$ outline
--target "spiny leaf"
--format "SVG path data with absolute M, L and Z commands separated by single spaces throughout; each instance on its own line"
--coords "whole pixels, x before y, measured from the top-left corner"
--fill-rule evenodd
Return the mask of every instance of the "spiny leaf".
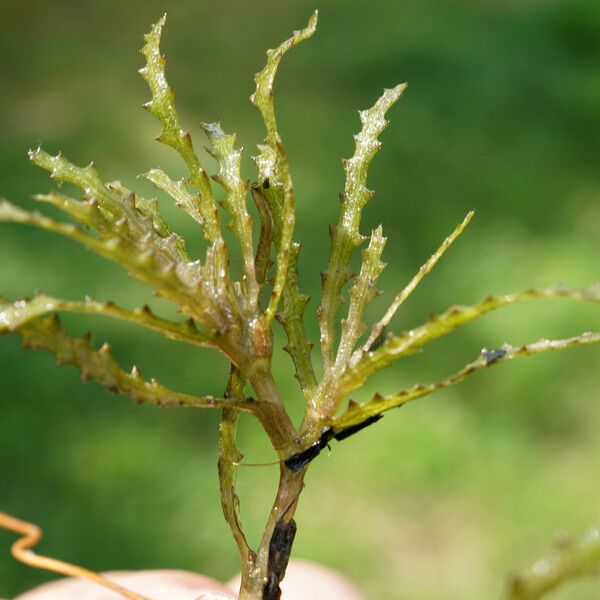
M 555 340 L 542 339 L 534 343 L 518 346 L 512 346 L 506 343 L 500 349 L 482 350 L 478 358 L 453 375 L 441 381 L 431 384 L 418 384 L 407 390 L 402 391 L 396 394 L 383 396 L 378 394 L 370 401 L 366 403 L 353 405 L 341 416 L 332 420 L 331 424 L 336 430 L 359 424 L 366 419 L 402 405 L 413 399 L 427 395 L 458 383 L 474 373 L 499 363 L 508 361 L 518 357 L 529 356 L 545 352 L 565 349 L 577 346 L 596 343 L 600 343 L 600 332 L 587 332 L 577 336 L 565 339 Z
M 470 211 L 465 218 L 443 242 L 433 255 L 421 267 L 418 272 L 411 280 L 408 284 L 396 297 L 380 321 L 375 324 L 372 329 L 368 339 L 363 346 L 363 350 L 368 351 L 387 326 L 400 306 L 410 295 L 426 275 L 434 268 L 438 261 L 450 246 L 466 227 L 474 216 L 474 212 Z
M 242 256 L 244 276 L 242 282 L 245 303 L 247 303 L 247 310 L 252 314 L 256 311 L 259 290 L 255 271 L 253 237 L 252 232 L 252 219 L 247 210 L 246 199 L 249 183 L 241 179 L 240 168 L 242 149 L 235 149 L 235 134 L 225 134 L 218 123 L 203 123 L 202 127 L 208 138 L 210 145 L 207 149 L 219 164 L 219 172 L 213 179 L 223 186 L 227 193 L 221 204 L 231 217 L 229 227 L 239 240 Z
M 169 338 L 201 346 L 209 346 L 214 345 L 209 338 L 198 330 L 192 320 L 182 323 L 173 322 L 154 315 L 148 305 L 138 309 L 130 310 L 119 307 L 112 302 L 99 302 L 87 297 L 84 302 L 78 302 L 60 299 L 42 294 L 37 294 L 31 299 L 25 299 L 9 303 L 0 302 L 0 332 L 12 332 L 18 329 L 28 322 L 49 312 L 69 312 L 104 315 L 142 325 L 159 332 Z
M 154 230 L 160 237 L 167 238 L 174 235 L 172 231 L 166 222 L 159 213 L 158 202 L 156 198 L 148 200 L 138 195 L 125 187 L 118 181 L 106 183 L 107 188 L 119 195 L 123 202 L 128 204 L 132 204 L 138 214 L 145 218 L 150 219 Z M 180 237 L 178 243 L 187 257 L 183 241 Z
M 15 331 L 22 336 L 25 348 L 38 349 L 46 349 L 54 354 L 59 365 L 72 365 L 78 368 L 84 381 L 94 380 L 100 383 L 110 391 L 128 396 L 138 403 L 153 404 L 164 407 L 173 406 L 181 406 L 211 408 L 219 408 L 235 406 L 239 408 L 249 410 L 249 404 L 244 402 L 206 397 L 198 397 L 169 390 L 154 380 L 147 382 L 142 379 L 138 370 L 135 366 L 130 374 L 122 370 L 112 357 L 109 345 L 105 343 L 98 351 L 92 347 L 89 335 L 82 337 L 73 337 L 60 326 L 58 317 L 55 315 L 34 319 L 19 326 Z
M 56 156 L 52 156 L 39 147 L 35 150 L 30 150 L 28 154 L 30 159 L 33 164 L 50 172 L 50 178 L 59 183 L 67 182 L 81 188 L 88 200 L 93 198 L 98 204 L 100 210 L 107 221 L 114 223 L 125 217 L 135 221 L 134 207 L 124 203 L 113 193 L 106 188 L 93 162 L 85 167 L 79 167 L 73 164 L 60 152 Z
M 366 326 L 363 322 L 364 313 L 368 305 L 378 294 L 376 287 L 376 282 L 385 265 L 380 259 L 386 242 L 381 225 L 371 233 L 370 243 L 367 248 L 362 251 L 362 264 L 360 273 L 350 291 L 350 302 L 347 319 L 342 322 L 342 334 L 335 365 L 343 365 L 350 356 L 358 339 L 366 330 Z
M 295 366 L 295 375 L 300 384 L 306 399 L 312 396 L 317 385 L 310 355 L 313 344 L 309 340 L 304 327 L 304 312 L 309 298 L 301 292 L 298 271 L 298 261 L 301 245 L 293 241 L 289 249 L 287 277 L 282 293 L 281 309 L 276 315 L 279 323 L 283 326 L 288 342 L 284 348 L 291 356 Z M 253 186 L 252 190 L 255 201 L 261 213 L 261 220 L 264 224 L 261 237 L 265 242 L 259 245 L 259 252 L 257 252 L 257 268 L 261 264 L 261 272 L 266 271 L 268 267 L 270 251 L 270 238 L 274 240 L 276 246 L 280 247 L 283 215 L 283 184 L 278 180 L 274 167 L 276 160 L 276 153 L 269 146 L 260 146 L 264 152 L 253 158 L 257 164 L 260 184 Z
M 507 595 L 507 600 L 538 600 L 567 582 L 577 578 L 598 576 L 600 572 L 600 523 L 585 533 L 581 538 L 564 540 L 550 555 L 538 561 L 527 571 L 511 578 Z
M 166 193 L 174 199 L 177 207 L 182 209 L 186 212 L 198 223 L 204 228 L 204 219 L 200 208 L 198 196 L 191 194 L 187 189 L 184 180 L 174 181 L 166 174 L 161 169 L 155 168 L 141 175 L 150 181 L 160 190 Z
M 291 249 L 293 242 L 293 232 L 295 220 L 293 192 L 291 187 L 285 190 L 283 208 L 283 219 L 281 225 L 281 233 L 279 245 L 277 253 L 276 270 L 273 286 L 269 303 L 265 312 L 265 319 L 267 323 L 271 322 L 277 311 L 278 305 L 287 280 Z
M 179 119 L 175 106 L 173 89 L 168 85 L 165 75 L 165 68 L 166 60 L 160 52 L 160 42 L 163 27 L 166 21 L 166 14 L 152 27 L 150 32 L 144 38 L 146 43 L 141 51 L 146 60 L 146 65 L 138 71 L 149 86 L 153 98 L 144 105 L 161 123 L 163 128 L 157 140 L 176 150 L 184 161 L 190 174 L 190 180 L 192 184 L 199 192 L 201 196 L 196 203 L 202 215 L 202 222 L 206 236 L 209 240 L 214 241 L 221 239 L 220 222 L 219 216 L 208 176 L 202 167 L 193 147 L 190 135 L 181 129 Z
M 285 41 L 277 49 L 267 51 L 267 61 L 264 69 L 255 75 L 256 89 L 249 99 L 261 113 L 266 129 L 265 146 L 259 146 L 259 156 L 255 160 L 258 166 L 262 184 L 267 183 L 275 189 L 271 194 L 277 196 L 278 209 L 271 208 L 275 223 L 275 238 L 277 246 L 277 258 L 276 273 L 272 293 L 265 314 L 266 323 L 270 323 L 275 315 L 286 281 L 295 221 L 293 188 L 289 166 L 281 138 L 277 128 L 274 105 L 273 86 L 275 76 L 282 58 L 287 51 L 300 42 L 312 36 L 316 29 L 318 13 L 314 12 L 304 30 L 294 31 L 292 37 Z
M 281 143 L 281 138 L 278 132 L 275 116 L 273 93 L 273 84 L 276 73 L 282 58 L 289 49 L 312 36 L 316 30 L 318 19 L 318 11 L 315 11 L 311 16 L 306 27 L 302 30 L 294 31 L 291 37 L 283 42 L 275 49 L 267 50 L 267 61 L 265 67 L 255 75 L 256 90 L 250 97 L 251 102 L 258 108 L 262 116 L 267 132 L 265 143 L 278 152 L 277 146 Z M 286 179 L 280 175 L 278 179 Z
M 277 152 L 269 146 L 263 144 L 258 146 L 259 150 L 259 155 L 252 157 L 257 166 L 258 174 L 258 179 L 256 184 L 252 188 L 253 193 L 256 201 L 263 201 L 268 207 L 272 223 L 273 234 L 273 238 L 276 248 L 280 247 L 281 243 L 284 214 L 284 191 L 285 187 L 284 183 L 278 176 L 276 168 L 277 164 Z
M 581 290 L 571 290 L 560 287 L 541 289 L 535 289 L 499 296 L 489 296 L 480 303 L 470 306 L 453 306 L 440 315 L 432 316 L 428 322 L 395 336 L 390 334 L 378 350 L 371 351 L 360 349 L 353 354 L 340 376 L 319 392 L 325 414 L 333 414 L 342 401 L 350 392 L 363 384 L 369 376 L 393 363 L 400 358 L 420 351 L 424 345 L 443 336 L 493 310 L 530 299 L 547 298 L 568 298 L 600 303 L 600 284 L 596 284 Z
M 319 311 L 319 317 L 321 332 L 321 345 L 325 370 L 329 369 L 333 362 L 335 339 L 335 316 L 343 301 L 341 293 L 342 287 L 350 278 L 349 262 L 352 252 L 366 239 L 360 233 L 359 228 L 362 210 L 373 194 L 366 186 L 369 165 L 381 145 L 378 138 L 387 124 L 385 115 L 389 108 L 399 99 L 406 88 L 406 84 L 401 84 L 391 89 L 387 89 L 374 105 L 368 110 L 359 111 L 362 128 L 360 132 L 354 136 L 356 147 L 353 157 L 343 161 L 346 178 L 344 191 L 341 195 L 341 208 L 338 223 L 331 231 L 331 247 L 327 270 L 322 276 L 323 288 L 322 302 Z
M 273 92 L 273 84 L 278 67 L 285 52 L 298 43 L 312 36 L 316 29 L 318 14 L 316 11 L 311 17 L 306 28 L 296 32 L 276 49 L 267 51 L 267 61 L 264 69 L 255 75 L 256 89 L 250 99 L 259 110 L 265 124 L 266 132 L 265 143 L 258 146 L 259 154 L 253 158 L 258 168 L 258 182 L 253 188 L 253 193 L 266 226 L 261 231 L 268 236 L 259 248 L 261 252 L 256 257 L 262 271 L 267 270 L 271 237 L 277 251 L 277 268 L 273 290 L 266 313 L 266 319 L 269 323 L 276 313 L 280 298 L 283 302 L 283 308 L 277 317 L 286 331 L 288 342 L 286 349 L 292 356 L 296 369 L 296 373 L 307 399 L 317 385 L 310 357 L 311 344 L 308 340 L 304 329 L 303 314 L 307 299 L 300 291 L 298 278 L 297 261 L 300 247 L 292 242 L 295 221 L 293 185 L 285 151 L 276 123 Z M 272 225 L 272 231 L 268 230 L 268 218 Z
M 128 268 L 132 276 L 153 286 L 158 294 L 179 304 L 183 312 L 199 320 L 211 333 L 225 330 L 231 325 L 215 307 L 211 297 L 206 292 L 206 282 L 198 278 L 198 265 L 191 263 L 175 263 L 167 262 L 151 248 L 144 250 L 128 240 L 116 237 L 111 239 L 99 240 L 88 235 L 75 225 L 60 222 L 36 212 L 28 212 L 4 200 L 0 202 L 0 222 L 13 222 L 31 225 L 65 236 L 78 242 L 100 255 Z
M 306 398 L 310 398 L 316 389 L 317 383 L 310 357 L 311 350 L 313 345 L 308 339 L 304 330 L 303 317 L 309 297 L 300 292 L 298 277 L 298 261 L 301 244 L 293 243 L 291 249 L 287 282 L 282 298 L 282 309 L 277 315 L 278 322 L 282 325 L 289 341 L 284 349 L 292 358 L 295 368 L 295 376 L 299 382 Z
M 51 178 L 59 182 L 68 182 L 81 188 L 84 193 L 83 206 L 77 209 L 73 200 L 61 195 L 37 197 L 44 201 L 51 202 L 85 224 L 98 230 L 102 239 L 111 238 L 116 236 L 133 242 L 143 239 L 146 249 L 153 248 L 166 264 L 184 262 L 189 259 L 181 238 L 172 232 L 158 213 L 157 207 L 150 201 L 140 198 L 117 182 L 105 185 L 93 163 L 85 168 L 75 166 L 60 153 L 54 157 L 39 148 L 29 153 L 30 158 L 34 164 L 51 172 Z M 97 211 L 92 212 L 85 205 L 98 207 Z
M 106 219 L 99 210 L 97 201 L 93 198 L 80 201 L 55 191 L 52 191 L 47 194 L 37 194 L 33 196 L 34 200 L 52 205 L 69 215 L 78 222 L 98 231 L 106 226 Z

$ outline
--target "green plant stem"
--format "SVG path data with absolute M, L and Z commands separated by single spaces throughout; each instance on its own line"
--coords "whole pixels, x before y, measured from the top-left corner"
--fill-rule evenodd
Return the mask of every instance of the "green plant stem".
M 239 499 L 236 492 L 236 465 L 243 457 L 237 447 L 236 439 L 240 411 L 234 408 L 223 410 L 219 430 L 219 451 L 218 468 L 222 509 L 226 521 L 230 528 L 240 556 L 241 574 L 241 589 L 249 588 L 250 575 L 254 569 L 255 559 L 255 554 L 248 545 L 241 523 L 239 511 Z M 245 380 L 236 368 L 232 366 L 229 380 L 225 394 L 225 398 L 243 399 L 243 391 Z
M 280 468 L 280 478 L 276 497 L 264 531 L 260 545 L 256 555 L 256 560 L 252 571 L 247 579 L 246 586 L 242 585 L 239 595 L 238 600 L 263 600 L 263 591 L 269 576 L 269 568 L 270 546 L 277 523 L 281 520 L 287 524 L 292 520 L 298 504 L 300 494 L 304 486 L 304 477 L 306 468 L 294 473 L 282 464 Z M 285 560 L 285 564 L 281 566 L 285 571 L 289 554 Z
M 239 510 L 239 501 L 235 489 L 235 469 L 242 457 L 236 445 L 237 425 L 240 411 L 235 408 L 223 410 L 219 433 L 219 474 L 222 509 L 238 549 L 241 565 L 241 579 L 239 600 L 263 600 L 264 591 L 272 569 L 270 554 L 271 543 L 277 524 L 281 522 L 288 524 L 293 518 L 303 486 L 305 469 L 295 473 L 290 470 L 282 463 L 280 467 L 280 478 L 276 497 L 264 531 L 260 545 L 256 553 L 249 547 L 241 525 Z M 296 443 L 297 433 L 282 403 L 268 364 L 264 361 L 259 361 L 248 376 L 259 399 L 257 414 L 281 458 Z M 225 397 L 242 401 L 245 379 L 236 367 L 232 367 Z M 278 572 L 285 571 L 289 557 L 289 551 L 278 565 Z

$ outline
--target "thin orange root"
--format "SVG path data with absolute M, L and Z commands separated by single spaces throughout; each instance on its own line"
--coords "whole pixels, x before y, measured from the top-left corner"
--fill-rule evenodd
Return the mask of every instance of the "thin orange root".
M 130 600 L 150 600 L 144 596 L 128 590 L 97 573 L 75 565 L 34 553 L 31 548 L 39 543 L 42 537 L 42 530 L 36 525 L 22 521 L 0 511 L 0 527 L 22 536 L 11 546 L 11 553 L 16 560 L 29 566 L 54 572 L 71 577 L 86 579 L 104 587 L 108 588 Z

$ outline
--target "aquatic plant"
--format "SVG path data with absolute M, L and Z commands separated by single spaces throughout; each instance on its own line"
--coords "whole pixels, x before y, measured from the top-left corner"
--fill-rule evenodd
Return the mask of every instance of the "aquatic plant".
M 188 171 L 186 179 L 176 180 L 157 167 L 142 175 L 197 222 L 206 244 L 202 259 L 190 255 L 184 241 L 161 216 L 157 200 L 146 199 L 117 182 L 106 182 L 94 164 L 79 168 L 60 153 L 53 156 L 40 148 L 30 151 L 30 161 L 49 172 L 53 181 L 80 187 L 82 198 L 70 197 L 58 189 L 34 199 L 54 206 L 72 218 L 69 223 L 1 201 L 0 221 L 30 225 L 65 236 L 125 268 L 130 276 L 147 284 L 157 296 L 173 302 L 186 320 L 171 320 L 155 314 L 148 306 L 130 309 L 87 297 L 82 301 L 65 300 L 40 293 L 31 298 L 0 302 L 0 332 L 21 335 L 25 347 L 52 351 L 59 365 L 77 366 L 84 381 L 92 380 L 139 403 L 220 410 L 219 472 L 222 507 L 239 552 L 242 573 L 240 599 L 278 599 L 297 528 L 294 518 L 308 466 L 332 440 L 341 441 L 379 420 L 386 411 L 458 383 L 477 372 L 520 357 L 600 342 L 600 333 L 586 332 L 566 339 L 537 341 L 523 345 L 484 349 L 468 365 L 445 379 L 375 396 L 360 405 L 349 397 L 377 372 L 489 312 L 527 300 L 547 298 L 600 302 L 600 285 L 574 291 L 560 286 L 488 297 L 472 306 L 455 306 L 406 331 L 392 334 L 389 326 L 396 312 L 470 222 L 474 213 L 468 213 L 374 323 L 364 323 L 367 306 L 378 296 L 377 281 L 385 266 L 381 259 L 386 242 L 381 225 L 367 234 L 361 231 L 361 213 L 374 194 L 367 186 L 368 167 L 382 145 L 378 138 L 387 125 L 386 114 L 407 89 L 403 83 L 385 91 L 371 107 L 359 112 L 361 129 L 355 136 L 355 153 L 343 162 L 345 181 L 337 224 L 330 228 L 331 245 L 327 266 L 321 276 L 323 290 L 318 311 L 322 365 L 315 370 L 303 319 L 309 298 L 302 293 L 298 272 L 301 246 L 294 240 L 295 196 L 291 170 L 276 121 L 273 88 L 276 73 L 285 52 L 314 34 L 318 18 L 316 12 L 302 29 L 267 54 L 266 66 L 255 76 L 256 89 L 250 98 L 262 117 L 267 132 L 254 157 L 257 173 L 253 182 L 242 179 L 240 168 L 242 150 L 236 146 L 236 135 L 225 133 L 218 122 L 201 125 L 219 170 L 211 177 L 201 162 L 188 133 L 182 129 L 160 48 L 165 16 L 145 35 L 144 66 L 140 71 L 152 94 L 145 106 L 162 125 L 157 140 L 178 152 Z M 74 337 L 63 328 L 58 316 L 61 311 L 103 315 L 137 324 L 174 340 L 219 351 L 232 366 L 222 397 L 196 396 L 171 390 L 155 380 L 145 380 L 136 366 L 124 371 L 112 356 L 109 344 L 95 347 L 90 336 Z M 279 458 L 280 479 L 276 497 L 258 549 L 249 548 L 240 520 L 234 473 L 241 459 L 236 443 L 236 431 L 241 411 L 259 420 Z M 304 419 L 296 428 L 283 402 L 271 369 L 275 320 L 288 336 L 284 350 L 290 355 L 305 403 Z M 40 534 L 9 515 L 0 514 L 0 524 L 28 536 L 14 554 L 30 564 L 98 581 L 133 599 L 139 597 L 88 571 L 35 555 L 28 549 Z M 537 598 L 543 586 L 533 584 L 535 576 L 523 576 L 511 588 L 512 599 Z M 230 250 L 223 234 L 223 220 L 239 247 L 240 277 L 234 278 Z M 350 261 L 362 245 L 359 273 L 351 273 Z M 247 204 L 251 196 L 261 221 L 255 225 Z M 576 571 L 555 560 L 556 571 L 570 576 Z M 211 179 L 224 190 L 224 200 L 218 201 Z M 568 557 L 584 557 L 587 562 L 591 552 L 573 550 Z

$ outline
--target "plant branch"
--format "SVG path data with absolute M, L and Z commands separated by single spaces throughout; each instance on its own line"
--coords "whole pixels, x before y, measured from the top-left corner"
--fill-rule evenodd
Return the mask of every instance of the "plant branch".
M 497 364 L 521 357 L 534 355 L 545 352 L 565 349 L 577 346 L 600 343 L 600 332 L 587 332 L 580 335 L 565 339 L 555 340 L 549 340 L 543 339 L 533 343 L 520 346 L 512 346 L 506 343 L 499 349 L 483 349 L 477 359 L 446 379 L 430 384 L 418 384 L 409 389 L 390 395 L 376 395 L 368 402 L 361 404 L 354 403 L 339 417 L 331 419 L 329 424 L 335 431 L 360 424 L 367 419 L 381 414 L 386 411 L 403 405 L 412 400 L 432 393 L 459 383 L 472 374 Z
M 359 231 L 362 210 L 374 193 L 366 188 L 368 170 L 370 163 L 381 146 L 378 137 L 388 124 L 385 115 L 391 107 L 401 96 L 406 88 L 406 84 L 400 84 L 394 88 L 384 90 L 383 94 L 371 108 L 359 112 L 362 128 L 360 132 L 354 136 L 356 148 L 353 156 L 343 161 L 346 178 L 344 191 L 341 195 L 341 209 L 337 225 L 330 229 L 331 246 L 327 270 L 322 275 L 323 294 L 319 314 L 321 334 L 321 345 L 325 371 L 330 369 L 334 361 L 335 333 L 335 316 L 343 301 L 341 293 L 342 287 L 351 278 L 349 263 L 353 251 L 366 239 Z
M 498 296 L 489 296 L 480 303 L 470 306 L 453 306 L 440 315 L 432 316 L 428 322 L 396 336 L 389 336 L 380 348 L 372 351 L 357 350 L 348 362 L 341 376 L 326 389 L 320 390 L 323 400 L 321 414 L 333 415 L 342 401 L 353 390 L 360 386 L 370 376 L 381 369 L 388 366 L 400 358 L 420 351 L 423 346 L 496 309 L 532 299 L 551 298 L 567 298 L 600 303 L 600 284 L 595 284 L 580 290 L 569 290 L 561 287 L 534 289 Z
M 256 555 L 255 567 L 251 575 L 248 587 L 240 590 L 239 600 L 274 600 L 279 598 L 279 584 L 283 577 L 289 560 L 296 527 L 293 519 L 304 484 L 305 468 L 294 473 L 281 463 L 280 470 L 280 478 L 276 497 L 262 537 L 260 545 Z
M 259 419 L 280 459 L 284 458 L 297 449 L 298 439 L 298 434 L 284 406 L 271 373 L 270 364 L 263 359 L 258 361 L 245 373 L 257 395 L 258 401 L 255 406 L 254 414 Z
M 182 131 L 174 100 L 174 90 L 167 82 L 165 75 L 165 67 L 166 61 L 160 50 L 161 33 L 167 18 L 165 14 L 157 23 L 153 25 L 150 32 L 144 36 L 145 44 L 141 51 L 146 60 L 146 65 L 138 71 L 149 86 L 153 98 L 144 105 L 162 124 L 162 130 L 157 140 L 173 148 L 181 156 L 189 171 L 191 184 L 199 191 L 200 197 L 195 201 L 196 209 L 202 216 L 204 231 L 207 239 L 212 242 L 222 242 L 219 215 L 208 175 L 201 165 L 197 155 L 194 151 L 190 134 Z
M 108 316 L 141 325 L 156 331 L 168 338 L 199 346 L 216 346 L 209 337 L 198 330 L 191 319 L 185 322 L 178 323 L 156 316 L 147 305 L 133 310 L 124 309 L 111 302 L 99 302 L 87 297 L 84 302 L 79 302 L 60 299 L 42 294 L 37 294 L 31 299 L 25 299 L 10 303 L 4 303 L 0 300 L 0 331 L 6 329 L 13 331 L 32 319 L 39 317 L 49 312 L 68 312 Z
M 317 23 L 317 12 L 315 12 L 304 29 L 293 32 L 293 35 L 274 50 L 267 51 L 267 61 L 265 67 L 255 75 L 256 88 L 250 99 L 260 112 L 266 128 L 265 144 L 259 147 L 260 156 L 255 159 L 261 172 L 261 163 L 271 163 L 268 172 L 264 174 L 263 184 L 276 186 L 281 200 L 281 218 L 277 220 L 277 257 L 276 272 L 273 287 L 265 315 L 266 322 L 271 323 L 275 315 L 286 282 L 295 221 L 295 204 L 292 180 L 287 158 L 277 126 L 274 107 L 273 84 L 278 67 L 285 53 L 291 48 L 314 34 Z
M 509 584 L 509 589 L 506 596 L 507 600 L 536 600 L 544 596 L 572 579 L 600 575 L 600 525 L 596 525 L 577 540 L 567 540 L 557 548 L 554 553 L 536 562 L 528 571 L 512 577 Z
M 418 272 L 401 292 L 396 297 L 382 318 L 373 326 L 369 337 L 363 346 L 363 351 L 368 351 L 387 326 L 403 302 L 409 297 L 425 276 L 431 272 L 439 260 L 450 246 L 463 231 L 470 222 L 474 215 L 473 210 L 467 214 L 465 218 L 443 242 L 433 255 L 422 265 Z
M 95 380 L 104 386 L 109 392 L 124 394 L 140 404 L 152 404 L 164 407 L 180 406 L 185 407 L 216 408 L 229 408 L 234 407 L 249 411 L 253 411 L 254 403 L 248 400 L 232 400 L 215 398 L 211 396 L 199 397 L 170 390 L 154 380 L 147 382 L 142 379 L 139 370 L 134 366 L 129 374 L 120 368 L 112 356 L 110 346 L 105 343 L 98 351 L 91 347 L 91 336 L 73 337 L 61 327 L 57 314 L 39 318 L 26 322 L 13 330 L 22 336 L 25 348 L 48 350 L 54 354 L 59 365 L 73 365 L 80 370 L 83 381 Z M 0 334 L 13 332 L 6 328 L 0 330 Z
M 202 127 L 209 140 L 210 144 L 207 150 L 219 164 L 219 173 L 212 178 L 221 185 L 228 192 L 221 204 L 231 217 L 228 227 L 238 239 L 241 250 L 243 269 L 242 285 L 244 310 L 252 319 L 257 313 L 259 290 L 256 274 L 252 226 L 252 218 L 247 211 L 246 198 L 250 182 L 241 179 L 240 167 L 242 149 L 235 149 L 236 134 L 225 134 L 218 123 L 203 123 Z
M 240 555 L 242 588 L 247 587 L 250 575 L 255 563 L 255 555 L 248 545 L 241 523 L 239 509 L 239 499 L 236 493 L 236 465 L 242 460 L 243 456 L 238 450 L 236 441 L 238 420 L 241 412 L 235 408 L 223 409 L 219 430 L 219 451 L 218 468 L 222 509 L 226 520 L 231 530 Z M 225 395 L 225 399 L 234 399 L 243 402 L 244 379 L 236 368 L 232 367 Z
M 342 332 L 334 369 L 332 369 L 332 377 L 336 374 L 339 367 L 344 365 L 350 356 L 358 339 L 366 331 L 366 326 L 363 322 L 364 313 L 368 305 L 378 294 L 376 287 L 377 279 L 386 265 L 380 260 L 386 241 L 383 235 L 381 225 L 371 233 L 369 246 L 362 251 L 362 264 L 360 272 L 350 291 L 350 301 L 347 318 L 342 321 Z

